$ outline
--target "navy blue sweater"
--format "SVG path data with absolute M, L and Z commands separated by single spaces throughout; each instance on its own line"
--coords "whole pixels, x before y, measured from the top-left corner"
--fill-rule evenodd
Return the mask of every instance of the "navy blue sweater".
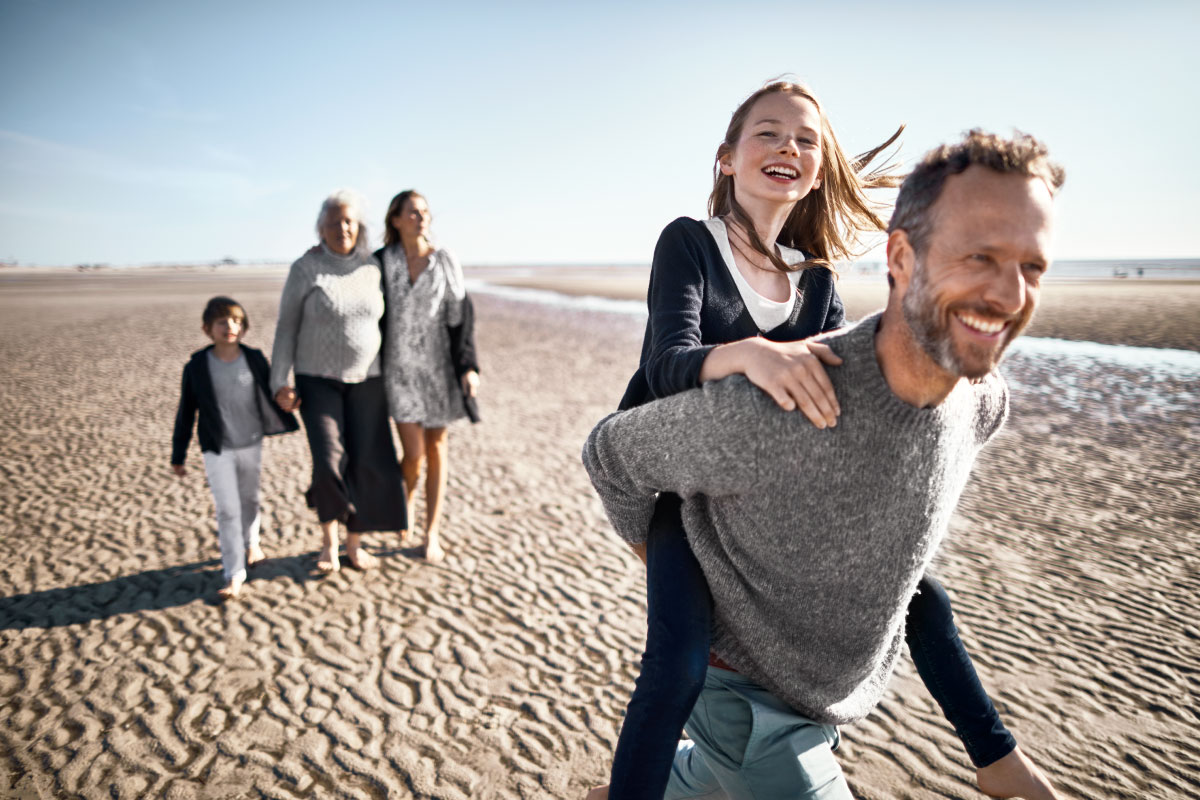
M 647 299 L 649 314 L 638 370 L 631 379 L 618 408 L 623 410 L 699 386 L 699 376 L 704 359 L 715 346 L 761 335 L 773 341 L 798 341 L 844 325 L 844 308 L 836 292 L 834 274 L 826 267 L 805 268 L 799 281 L 802 301 L 796 303 L 788 321 L 769 331 L 761 333 L 750 315 L 712 235 L 702 222 L 681 216 L 664 229 L 655 248 Z

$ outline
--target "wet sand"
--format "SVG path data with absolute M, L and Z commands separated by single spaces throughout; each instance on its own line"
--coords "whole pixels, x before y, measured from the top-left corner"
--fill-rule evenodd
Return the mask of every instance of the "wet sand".
M 612 534 L 579 462 L 579 448 L 594 423 L 614 407 L 636 359 L 642 333 L 637 319 L 615 314 L 572 312 L 477 295 L 484 424 L 452 428 L 445 564 L 430 567 L 390 535 L 372 537 L 382 568 L 321 578 L 313 570 L 319 532 L 301 497 L 310 463 L 302 434 L 269 439 L 264 449 L 264 565 L 254 570 L 242 601 L 221 605 L 214 600 L 221 578 L 211 501 L 195 444 L 184 481 L 169 473 L 169 442 L 181 366 L 203 343 L 198 314 L 209 295 L 232 294 L 250 310 L 249 344 L 269 351 L 282 272 L 178 271 L 0 276 L 0 650 L 0 797 L 581 798 L 586 787 L 604 780 L 645 634 L 643 570 Z M 1199 409 L 1157 415 L 1132 407 L 1124 418 L 1088 406 L 1066 411 L 1052 393 L 1014 391 L 1012 421 L 979 463 L 937 564 L 980 674 L 1020 742 L 1073 798 L 1200 798 L 1200 642 Z M 859 798 L 979 798 L 967 757 L 905 657 L 882 705 L 865 721 L 845 728 L 840 758 Z M 1113 293 L 1064 295 L 1060 336 L 1105 341 L 1117 318 L 1138 316 L 1156 324 L 1122 332 L 1126 344 L 1197 348 L 1194 309 L 1185 292 L 1129 283 Z M 1040 324 L 1060 326 L 1049 296 Z M 1093 389 L 1101 397 L 1113 375 L 1097 375 Z M 1197 391 L 1165 381 L 1163 392 Z
M 1159 279 L 1097 280 L 1049 280 L 1043 284 L 1038 313 L 1026 333 L 1033 336 L 1139 346 L 1200 350 L 1200 281 Z M 468 273 L 481 280 L 505 286 L 542 289 L 577 296 L 587 295 L 645 302 L 648 273 L 647 268 L 581 268 L 568 270 L 543 268 L 524 270 L 481 268 Z M 857 319 L 885 305 L 888 291 L 884 276 L 850 275 L 839 280 L 838 289 L 850 319 Z

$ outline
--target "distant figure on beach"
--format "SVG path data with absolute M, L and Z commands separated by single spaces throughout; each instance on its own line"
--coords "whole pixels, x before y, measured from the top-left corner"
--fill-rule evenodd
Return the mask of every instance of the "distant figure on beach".
M 389 411 L 401 439 L 408 508 L 412 510 L 423 461 L 426 465 L 425 492 L 425 559 L 437 563 L 446 556 L 439 535 L 442 504 L 448 477 L 448 424 L 469 415 L 478 418 L 475 406 L 479 382 L 479 369 L 475 354 L 472 304 L 465 291 L 461 267 L 449 251 L 433 246 L 430 236 L 431 215 L 425 197 L 413 190 L 406 190 L 393 197 L 385 217 L 384 247 L 375 253 L 383 268 L 386 297 L 384 360 L 383 372 Z
M 291 265 L 281 296 L 272 357 L 271 385 L 280 406 L 286 410 L 300 409 L 312 457 L 312 482 L 307 494 L 308 505 L 316 509 L 322 533 L 322 548 L 315 564 L 321 573 L 338 571 L 340 527 L 346 528 L 346 557 L 351 566 L 366 570 L 376 565 L 376 558 L 361 545 L 363 532 L 404 531 L 407 527 L 403 480 L 390 434 L 381 369 L 381 322 L 384 310 L 380 267 L 369 251 L 367 230 L 362 218 L 362 203 L 354 193 L 342 189 L 323 201 L 316 226 L 321 243 Z M 288 378 L 295 371 L 294 388 Z
M 842 363 L 828 343 L 796 341 L 840 327 L 845 319 L 830 268 L 832 262 L 851 257 L 860 235 L 884 228 L 865 190 L 896 184 L 884 168 L 867 173 L 867 166 L 898 136 L 852 160 L 845 156 L 811 91 L 796 83 L 774 83 L 755 93 L 735 111 L 716 160 L 708 221 L 677 220 L 665 229 L 655 252 L 648 295 L 649 316 L 640 365 L 620 403 L 623 410 L 739 373 L 773 399 L 782 411 L 801 410 L 817 430 L 835 431 L 842 407 L 825 367 Z M 642 667 L 617 745 L 610 787 L 593 790 L 589 798 L 661 798 L 670 776 L 678 735 L 704 685 L 708 668 L 712 602 L 704 574 L 685 537 L 678 496 L 664 491 L 633 546 L 647 563 L 648 635 Z M 918 595 L 909 595 L 907 641 L 921 677 L 950 720 L 978 770 L 980 787 L 1003 796 L 1031 790 L 1030 797 L 1053 797 L 1050 787 L 1016 746 L 979 681 L 956 631 L 947 594 L 932 576 L 921 575 Z M 815 479 L 822 465 L 805 460 Z
M 232 298 L 220 296 L 210 299 L 202 312 L 202 330 L 213 343 L 193 354 L 183 370 L 181 393 L 174 427 L 171 462 L 174 474 L 184 477 L 187 450 L 198 415 L 197 435 L 216 512 L 225 585 L 217 592 L 223 600 L 239 596 L 249 568 L 266 558 L 260 545 L 260 490 L 261 438 L 299 430 L 294 416 L 275 403 L 269 387 L 269 366 L 263 352 L 240 343 L 250 324 L 246 310 Z

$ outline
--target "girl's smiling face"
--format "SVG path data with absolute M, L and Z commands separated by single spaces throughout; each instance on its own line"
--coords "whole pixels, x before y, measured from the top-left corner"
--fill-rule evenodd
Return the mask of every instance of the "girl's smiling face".
M 737 200 L 744 208 L 764 204 L 794 204 L 820 185 L 820 168 L 822 160 L 820 111 L 811 100 L 793 93 L 773 92 L 762 97 L 752 106 L 737 142 L 731 150 L 720 158 L 721 173 L 734 177 L 734 189 Z

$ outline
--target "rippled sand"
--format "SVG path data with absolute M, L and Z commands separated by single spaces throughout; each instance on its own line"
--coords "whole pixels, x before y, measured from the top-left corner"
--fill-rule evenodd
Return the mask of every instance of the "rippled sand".
M 245 304 L 253 321 L 248 343 L 268 350 L 282 274 L 216 271 L 0 279 L 0 724 L 0 797 L 165 797 L 576 798 L 605 775 L 645 634 L 641 567 L 612 535 L 578 461 L 582 441 L 596 420 L 613 408 L 639 352 L 639 322 L 624 315 L 571 312 L 478 296 L 484 424 L 452 428 L 445 564 L 429 567 L 387 535 L 373 538 L 382 569 L 320 578 L 312 570 L 319 533 L 301 497 L 310 463 L 302 434 L 268 440 L 264 457 L 264 546 L 271 560 L 254 571 L 243 601 L 219 606 L 214 599 L 221 577 L 211 504 L 194 444 L 185 481 L 169 474 L 169 441 L 180 370 L 188 354 L 203 344 L 198 314 L 209 295 L 228 292 Z M 1077 798 L 1200 797 L 1200 635 L 1195 608 L 1200 597 L 1197 404 L 1165 408 L 1132 399 L 1146 382 L 1136 372 L 1096 374 L 1071 396 L 1055 390 L 1053 363 L 1013 359 L 1013 420 L 983 457 L 938 564 L 984 682 L 1025 749 Z M 966 756 L 905 658 L 882 706 L 865 722 L 845 728 L 840 755 L 857 797 L 867 798 L 979 798 Z M 1095 312 L 1081 339 L 1109 330 L 1112 315 Z M 1183 397 L 1197 386 L 1167 380 L 1160 391 Z M 1157 322 L 1195 328 L 1193 316 Z

